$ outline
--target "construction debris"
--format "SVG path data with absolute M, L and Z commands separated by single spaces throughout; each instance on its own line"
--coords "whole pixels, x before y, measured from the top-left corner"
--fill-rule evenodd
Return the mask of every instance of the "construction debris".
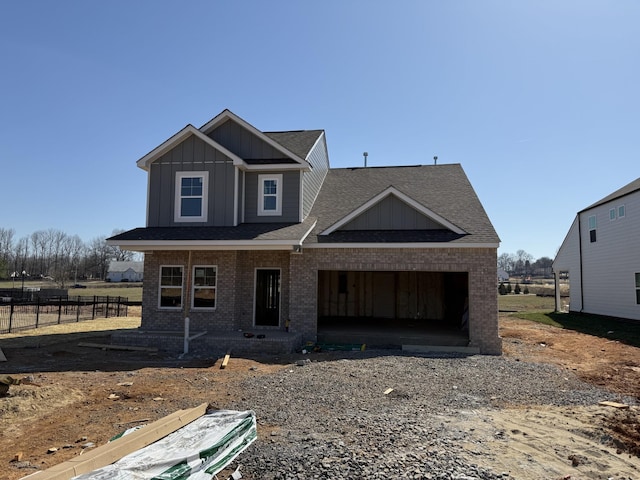
M 226 354 L 220 366 L 220 369 L 225 369 L 230 359 L 230 354 Z
M 103 344 L 95 343 L 81 342 L 77 345 L 81 347 L 97 348 L 105 350 L 119 350 L 132 351 L 153 352 L 157 352 L 159 348 L 150 347 L 146 347 L 123 345 Z
M 12 385 L 26 385 L 41 386 L 38 384 L 34 383 L 32 376 L 28 376 L 21 378 L 16 378 L 9 375 L 0 375 L 0 397 L 8 395 L 9 387 Z
M 598 404 L 602 406 L 607 406 L 619 409 L 628 409 L 629 405 L 616 402 L 608 401 L 602 401 Z
M 7 359 L 3 352 L 1 348 L 0 349 L 0 361 L 2 362 L 6 362 L 7 360 Z

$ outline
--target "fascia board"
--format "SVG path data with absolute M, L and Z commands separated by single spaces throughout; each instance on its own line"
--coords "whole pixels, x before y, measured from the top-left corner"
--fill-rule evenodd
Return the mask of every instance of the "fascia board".
M 320 233 L 320 235 L 328 235 L 335 231 L 357 217 L 365 211 L 381 201 L 388 196 L 392 194 L 396 196 L 403 201 L 424 215 L 454 232 L 458 234 L 466 234 L 466 232 L 439 215 L 413 199 L 407 195 L 401 192 L 394 187 L 390 186 L 350 213 Z
M 499 242 L 493 243 L 450 243 L 440 242 L 426 243 L 413 242 L 409 243 L 323 243 L 303 244 L 304 249 L 440 249 L 447 248 L 451 249 L 466 248 L 476 249 L 481 248 L 499 248 Z
M 296 239 L 284 240 L 222 241 L 201 241 L 197 240 L 171 241 L 164 240 L 160 241 L 107 241 L 107 245 L 115 245 L 125 250 L 140 251 L 183 250 L 289 250 L 296 246 L 301 244 L 301 240 Z
M 296 164 L 270 164 L 250 165 L 243 162 L 243 165 L 239 167 L 243 170 L 248 171 L 271 171 L 269 172 L 278 171 L 310 171 L 310 169 L 302 165 Z
M 181 130 L 143 157 L 137 161 L 137 166 L 147 172 L 150 164 L 155 160 L 173 148 L 191 135 L 194 135 L 215 149 L 232 159 L 234 165 L 239 166 L 246 164 L 242 159 L 197 129 L 193 125 L 189 124 Z
M 201 127 L 200 131 L 206 134 L 213 130 L 217 126 L 227 120 L 230 119 L 236 122 L 267 143 L 274 148 L 303 165 L 304 167 L 309 168 L 310 164 L 304 159 L 289 150 L 269 137 L 259 130 L 226 108 L 225 110 Z

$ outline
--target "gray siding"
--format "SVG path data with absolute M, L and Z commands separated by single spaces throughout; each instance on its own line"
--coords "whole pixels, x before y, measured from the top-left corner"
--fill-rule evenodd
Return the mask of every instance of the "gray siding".
M 318 194 L 329 168 L 329 162 L 325 135 L 324 132 L 306 159 L 312 166 L 311 170 L 303 173 L 303 219 L 307 217 Z
M 284 154 L 238 124 L 230 120 L 228 120 L 208 134 L 209 137 L 243 159 L 279 159 L 286 158 Z
M 398 198 L 394 195 L 389 195 L 378 203 L 364 212 L 341 228 L 343 230 L 411 230 L 442 229 L 443 226 L 428 218 Z
M 234 167 L 231 159 L 194 136 L 191 136 L 152 163 L 149 173 L 150 177 L 148 215 L 148 226 L 231 226 L 234 222 L 233 214 L 234 182 Z M 174 222 L 175 190 L 176 173 L 186 171 L 209 171 L 208 200 L 208 215 L 207 222 Z
M 300 222 L 300 171 L 286 171 L 284 172 L 245 172 L 245 214 L 244 223 L 250 223 L 291 222 Z M 282 189 L 282 216 L 260 216 L 257 214 L 258 206 L 258 176 L 262 174 L 281 174 L 283 175 L 282 180 L 283 184 Z

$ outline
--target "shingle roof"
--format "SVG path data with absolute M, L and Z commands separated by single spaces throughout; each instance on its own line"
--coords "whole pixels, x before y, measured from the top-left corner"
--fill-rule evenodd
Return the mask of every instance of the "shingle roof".
M 309 152 L 320 136 L 325 131 L 321 130 L 300 130 L 298 131 L 270 132 L 262 132 L 267 136 L 292 152 L 304 159 L 306 159 Z
M 428 209 L 444 218 L 467 233 L 461 236 L 449 234 L 447 242 L 456 243 L 498 243 L 499 238 L 460 164 L 445 164 L 441 165 L 330 169 L 310 214 L 318 219 L 317 225 L 306 239 L 304 244 L 352 241 L 345 238 L 356 238 L 357 234 L 337 231 L 327 236 L 319 237 L 320 233 L 389 187 L 392 186 Z M 376 238 L 380 241 L 413 242 L 416 237 L 416 231 L 395 231 L 393 232 L 376 232 Z M 443 241 L 442 233 L 433 232 L 422 234 L 422 241 Z M 373 238 L 372 232 L 368 232 L 362 239 Z
M 580 211 L 582 212 L 616 199 L 634 192 L 640 190 L 640 177 L 612 193 L 603 198 L 597 202 Z

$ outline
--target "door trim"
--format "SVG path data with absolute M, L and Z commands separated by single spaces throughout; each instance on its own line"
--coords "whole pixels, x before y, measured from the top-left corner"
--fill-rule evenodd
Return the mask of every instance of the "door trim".
M 275 329 L 279 329 L 281 325 L 282 299 L 282 267 L 255 267 L 254 270 L 253 301 L 253 310 L 252 321 L 253 327 L 258 328 Z M 277 270 L 279 273 L 279 280 L 278 303 L 278 325 L 256 325 L 257 301 L 257 278 L 259 270 Z

